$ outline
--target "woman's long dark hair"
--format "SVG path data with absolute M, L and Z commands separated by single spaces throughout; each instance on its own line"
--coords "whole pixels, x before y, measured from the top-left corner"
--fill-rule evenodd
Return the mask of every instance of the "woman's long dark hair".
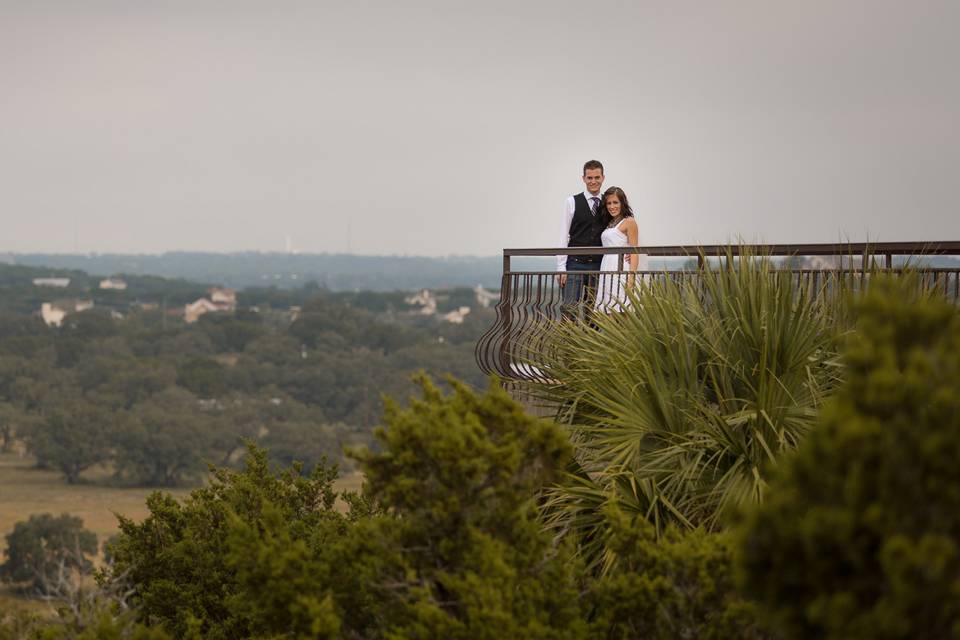
M 607 198 L 612 195 L 616 195 L 621 203 L 620 215 L 623 217 L 633 217 L 634 214 L 630 206 L 625 192 L 619 187 L 614 186 L 607 189 L 603 194 L 600 207 L 600 221 L 605 229 L 613 219 L 607 210 L 606 203 Z

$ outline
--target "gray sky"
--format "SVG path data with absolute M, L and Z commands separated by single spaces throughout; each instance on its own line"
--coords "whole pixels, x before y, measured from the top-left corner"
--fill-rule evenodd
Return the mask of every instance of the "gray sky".
M 564 197 L 581 188 L 580 166 L 591 157 L 605 162 L 608 185 L 623 186 L 637 212 L 643 244 L 714 242 L 740 237 L 771 242 L 960 239 L 960 37 L 960 1 L 887 0 L 550 2 L 408 2 L 74 1 L 0 0 L 0 251 L 158 252 L 168 250 L 283 250 L 287 234 L 301 251 L 345 251 L 361 253 L 494 254 L 503 247 L 555 246 Z

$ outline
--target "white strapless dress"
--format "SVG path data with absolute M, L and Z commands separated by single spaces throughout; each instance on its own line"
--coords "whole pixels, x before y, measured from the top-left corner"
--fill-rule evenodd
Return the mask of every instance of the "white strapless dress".
M 600 273 L 597 292 L 594 306 L 596 310 L 606 312 L 621 311 L 630 306 L 630 301 L 626 294 L 627 284 L 627 275 Z M 621 221 L 617 226 L 605 229 L 601 236 L 603 247 L 628 247 L 628 235 L 619 229 L 625 221 Z M 603 256 L 600 268 L 601 272 L 617 272 L 620 254 L 610 254 Z M 647 270 L 647 254 L 639 254 L 637 271 Z M 626 255 L 624 255 L 624 270 L 629 270 L 629 263 Z

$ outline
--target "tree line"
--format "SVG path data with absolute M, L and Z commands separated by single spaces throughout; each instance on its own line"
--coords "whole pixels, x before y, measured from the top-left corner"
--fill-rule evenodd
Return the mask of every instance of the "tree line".
M 158 310 L 132 310 L 121 319 L 99 308 L 67 316 L 62 328 L 48 328 L 33 314 L 0 312 L 0 447 L 9 450 L 16 440 L 23 442 L 40 466 L 60 471 L 68 482 L 79 482 L 90 468 L 109 468 L 115 481 L 167 487 L 196 480 L 209 463 L 236 464 L 247 439 L 267 446 L 275 462 L 288 464 L 296 457 L 311 466 L 324 457 L 339 461 L 344 446 L 366 442 L 381 413 L 383 393 L 402 397 L 414 391 L 410 377 L 420 369 L 438 376 L 448 372 L 477 386 L 485 383 L 472 358 L 473 344 L 491 319 L 489 310 L 478 309 L 460 326 L 411 315 L 402 294 L 328 293 L 309 286 L 295 293 L 263 288 L 241 293 L 241 308 L 234 314 L 207 314 L 191 326 Z M 469 291 L 445 293 L 447 305 L 468 295 Z M 292 301 L 302 303 L 294 314 L 288 309 Z

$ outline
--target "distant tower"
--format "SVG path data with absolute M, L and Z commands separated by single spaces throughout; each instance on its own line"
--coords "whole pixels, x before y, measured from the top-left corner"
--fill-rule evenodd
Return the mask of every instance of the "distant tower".
M 351 255 L 352 251 L 352 225 L 348 220 L 347 227 L 347 239 L 346 237 L 347 242 L 346 253 Z
M 285 252 L 290 255 L 293 251 L 292 244 L 292 240 L 290 235 L 286 235 L 285 240 Z

